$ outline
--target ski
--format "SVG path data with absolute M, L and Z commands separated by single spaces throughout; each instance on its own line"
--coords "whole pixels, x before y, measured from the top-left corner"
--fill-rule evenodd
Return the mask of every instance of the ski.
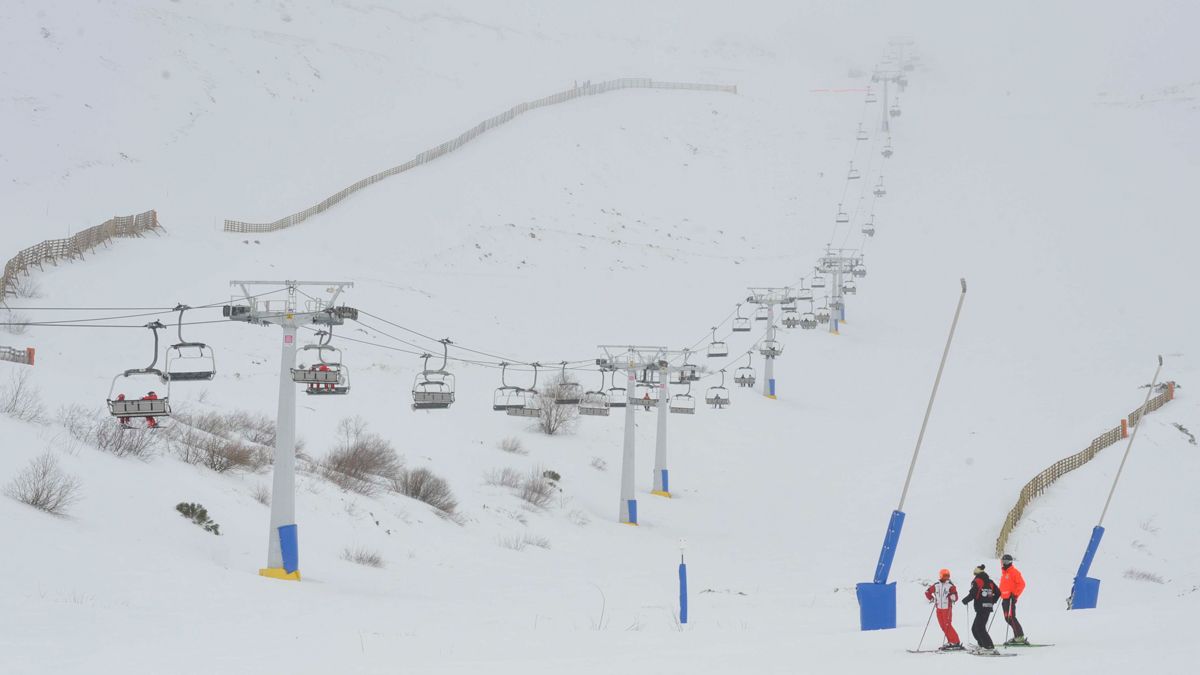
M 1019 654 L 1004 653 L 996 652 L 998 653 L 985 652 L 974 650 L 967 650 L 967 653 L 975 656 L 984 657 L 1015 657 Z
M 1044 647 L 1049 647 L 1056 646 L 1052 643 L 1027 643 L 1023 644 L 1004 644 L 1000 646 L 1006 648 L 1021 648 Z

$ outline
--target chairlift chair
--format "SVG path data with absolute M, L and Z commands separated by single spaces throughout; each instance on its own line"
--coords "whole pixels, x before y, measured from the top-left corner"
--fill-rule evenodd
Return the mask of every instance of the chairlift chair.
M 783 345 L 779 341 L 772 339 L 768 339 L 761 342 L 759 348 L 760 353 L 765 357 L 776 357 L 781 355 L 783 350 Z
M 863 278 L 867 275 L 867 271 L 865 267 L 861 265 L 856 265 L 851 271 L 852 275 L 857 278 Z
M 847 180 L 857 180 L 861 178 L 861 172 L 853 166 L 853 162 L 851 162 L 849 170 L 847 176 Z
M 736 315 L 732 320 L 732 332 L 750 332 L 751 328 L 751 322 L 750 318 L 740 316 L 740 311 L 741 303 L 737 303 Z
M 578 405 L 582 395 L 582 386 L 577 382 L 567 380 L 566 368 L 567 362 L 561 362 L 562 367 L 561 376 L 555 392 L 555 403 L 562 405 Z
M 165 418 L 171 416 L 170 400 L 171 379 L 165 376 L 157 367 L 159 340 L 157 331 L 165 327 L 157 320 L 144 326 L 152 330 L 154 337 L 153 357 L 149 366 L 142 368 L 128 369 L 114 376 L 107 399 L 107 404 L 110 414 L 118 419 L 122 426 L 128 426 L 129 418 L 134 417 L 146 418 L 147 427 L 156 428 L 160 426 L 156 418 Z M 132 399 L 127 399 L 124 392 L 117 393 L 118 383 L 144 382 L 148 379 L 155 380 L 166 385 L 165 394 L 160 397 L 154 389 L 148 388 L 147 393 Z
M 884 177 L 880 176 L 880 180 L 878 184 L 874 187 L 873 194 L 877 197 L 882 197 L 886 195 L 886 190 L 883 184 L 883 178 Z
M 725 375 L 726 371 L 722 368 L 721 372 L 721 384 L 716 386 L 709 387 L 705 396 L 705 403 L 715 409 L 722 409 L 730 405 L 731 400 L 728 390 L 725 386 Z
M 443 363 L 439 369 L 429 369 L 428 362 L 432 355 L 428 354 L 421 355 L 424 361 L 423 369 L 415 377 L 412 392 L 413 401 L 412 408 L 416 410 L 438 410 L 447 409 L 455 402 L 455 376 L 446 369 L 448 361 L 448 349 L 449 339 L 443 339 Z
M 752 357 L 753 351 L 748 351 L 747 354 L 748 359 L 747 364 L 736 369 L 734 375 L 734 383 L 741 387 L 750 387 L 754 386 L 756 379 L 755 371 L 752 366 Z
M 509 363 L 501 363 L 502 371 L 502 385 L 495 390 L 493 398 L 493 410 L 499 412 L 504 412 L 511 408 L 524 406 L 525 402 L 525 390 L 518 386 L 512 385 L 507 385 L 506 378 L 506 370 Z
M 861 122 L 860 121 L 856 134 L 856 141 L 863 141 L 868 140 L 869 137 Z
M 633 403 L 635 406 L 644 410 L 651 408 L 657 408 L 658 404 L 659 388 L 659 384 L 640 381 L 636 384 L 635 391 L 635 399 Z
M 809 311 L 801 314 L 799 322 L 799 327 L 804 330 L 809 330 L 817 328 L 818 324 L 818 321 L 814 312 L 813 311 Z
M 763 304 L 756 309 L 755 318 L 756 321 L 768 321 L 770 317 L 770 313 L 768 307 Z
M 856 282 L 851 279 L 849 279 L 843 282 L 842 289 L 845 294 L 856 294 L 857 292 Z
M 800 314 L 794 309 L 790 310 L 785 310 L 782 315 L 781 322 L 785 328 L 791 329 L 800 326 Z
M 887 142 L 883 148 L 881 153 L 884 158 L 890 158 L 894 154 L 891 142 L 890 137 L 889 137 Z
M 826 285 L 826 281 L 824 275 L 819 272 L 817 272 L 814 276 L 811 284 L 813 289 L 823 289 Z
M 676 394 L 669 399 L 669 412 L 679 414 L 694 414 L 696 406 L 695 400 L 691 393 L 691 384 L 689 381 L 686 393 Z
M 812 289 L 801 286 L 796 292 L 796 301 L 812 301 L 813 297 L 813 293 Z
M 610 376 L 610 382 L 611 386 L 607 389 L 606 394 L 608 401 L 609 407 L 614 408 L 622 408 L 626 407 L 628 395 L 627 387 L 619 387 L 615 385 L 615 369 Z
M 869 104 L 877 102 L 877 98 L 873 91 L 868 87 L 867 92 L 865 99 L 865 102 Z
M 875 227 L 873 221 L 873 213 L 871 219 L 867 222 L 863 224 L 861 230 L 863 234 L 869 237 L 873 237 L 875 234 Z
M 186 341 L 182 335 L 182 321 L 184 312 L 191 307 L 180 304 L 175 309 L 179 314 L 177 327 L 179 342 L 168 347 L 165 353 L 164 380 L 185 381 L 209 381 L 215 377 L 215 360 L 212 348 L 203 343 Z
M 604 391 L 605 378 L 604 371 L 600 370 L 601 381 L 600 386 L 597 390 L 589 390 L 583 393 L 578 404 L 578 411 L 580 415 L 591 416 L 609 416 L 610 412 L 610 406 L 608 397 Z
M 342 363 L 341 350 L 330 345 L 331 333 L 326 331 L 318 331 L 318 342 L 300 347 L 298 355 L 298 366 L 291 369 L 292 380 L 296 383 L 305 385 L 305 393 L 311 395 L 345 395 L 350 391 L 348 368 Z M 305 366 L 307 361 L 311 361 L 311 365 Z
M 898 103 L 894 103 L 889 110 L 889 115 L 892 117 L 899 117 L 901 114 L 901 110 Z
M 830 309 L 836 311 L 840 311 L 844 309 L 845 305 L 843 300 L 839 299 L 834 299 L 829 303 Z
M 713 340 L 708 347 L 707 352 L 707 358 L 722 358 L 728 356 L 728 348 L 726 342 L 716 339 L 716 328 L 712 328 Z
M 827 305 L 817 308 L 815 314 L 816 318 L 820 324 L 827 324 L 831 318 L 831 312 L 829 307 Z
M 835 219 L 836 223 L 849 223 L 849 217 L 848 213 L 843 210 L 842 204 L 839 203 L 838 208 L 837 214 Z

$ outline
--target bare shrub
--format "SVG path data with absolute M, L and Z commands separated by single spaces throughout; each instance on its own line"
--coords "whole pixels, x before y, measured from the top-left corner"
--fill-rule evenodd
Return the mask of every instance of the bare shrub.
M 435 508 L 448 514 L 455 514 L 458 504 L 447 482 L 434 474 L 426 468 L 412 470 L 402 470 L 400 476 L 393 481 L 394 490 L 399 493 L 426 503 Z
M 1155 573 L 1133 568 L 1129 568 L 1123 573 L 1124 578 L 1141 581 L 1145 581 L 1160 584 L 1166 584 L 1165 580 L 1159 575 Z
M 89 444 L 118 457 L 133 457 L 141 459 L 148 459 L 154 455 L 157 441 L 156 432 L 148 428 L 131 426 L 123 428 L 106 412 L 94 411 L 76 404 L 60 409 L 58 415 L 68 433 L 78 441 Z
M 20 502 L 54 515 L 64 515 L 69 506 L 77 501 L 80 485 L 76 478 L 65 473 L 60 467 L 57 460 L 51 453 L 47 452 L 31 461 L 4 489 L 4 494 Z
M 519 438 L 513 437 L 507 437 L 501 440 L 498 447 L 503 451 L 514 454 L 521 455 L 527 455 L 529 451 L 524 448 L 522 443 Z
M 341 488 L 367 495 L 375 494 L 388 481 L 395 481 L 403 476 L 403 462 L 386 439 L 366 429 L 366 422 L 359 417 L 342 419 L 338 426 L 339 439 L 337 445 L 322 462 L 322 474 Z
M 550 549 L 551 545 L 549 539 L 545 537 L 532 535 L 526 532 L 519 535 L 503 535 L 498 537 L 497 541 L 498 545 L 504 548 L 520 552 L 529 546 L 533 546 L 544 549 Z
M 541 392 L 541 406 L 538 419 L 538 428 L 547 435 L 554 435 L 572 430 L 578 418 L 578 405 L 557 403 L 567 384 L 575 384 L 569 377 L 565 379 L 560 373 Z
M 21 276 L 11 280 L 6 291 L 15 297 L 19 298 L 30 299 L 43 297 L 40 285 L 29 276 Z
M 519 488 L 523 482 L 524 476 L 517 470 L 510 467 L 491 471 L 485 474 L 484 481 L 486 485 L 498 486 L 509 488 Z
M 590 463 L 590 466 L 595 469 L 601 471 L 607 471 L 607 462 L 603 459 L 599 457 L 593 457 Z
M 41 422 L 44 417 L 45 407 L 36 388 L 30 382 L 31 370 L 14 370 L 9 372 L 8 379 L 4 386 L 0 387 L 0 412 L 20 420 L 28 422 Z
M 343 560 L 370 567 L 377 568 L 384 568 L 384 561 L 381 555 L 377 552 L 361 547 L 356 547 L 353 549 L 346 547 L 343 551 L 341 556 Z
M 219 473 L 236 470 L 255 471 L 270 463 L 269 453 L 260 446 L 255 446 L 212 433 L 202 428 L 197 428 L 181 423 L 167 430 L 166 443 L 168 450 L 186 463 L 203 466 Z
M 544 476 L 544 472 L 539 468 L 534 468 L 524 479 L 517 493 L 520 498 L 531 505 L 540 508 L 546 508 L 551 502 L 556 489 L 551 481 Z
M 3 329 L 7 332 L 13 335 L 23 335 L 28 332 L 30 318 L 28 315 L 10 310 L 6 310 L 3 315 Z
M 260 504 L 269 506 L 271 497 L 271 491 L 265 484 L 259 483 L 252 488 L 251 493 L 252 498 Z

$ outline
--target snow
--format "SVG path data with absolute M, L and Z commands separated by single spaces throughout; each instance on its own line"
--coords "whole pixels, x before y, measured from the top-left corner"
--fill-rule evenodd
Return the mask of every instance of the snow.
M 1195 8 L 1160 2 L 1131 9 L 1021 3 L 989 6 L 747 3 L 734 16 L 723 3 L 577 3 L 165 2 L 125 0 L 84 5 L 9 1 L 1 9 L 0 124 L 17 131 L 0 151 L 1 228 L 10 251 L 123 214 L 158 208 L 165 234 L 115 243 L 82 261 L 33 272 L 43 297 L 9 301 L 10 306 L 165 306 L 221 302 L 234 279 L 353 279 L 344 302 L 399 324 L 485 352 L 550 363 L 598 356 L 597 343 L 692 345 L 753 286 L 793 283 L 829 242 L 860 244 L 832 221 L 842 199 L 858 226 L 871 210 L 842 188 L 859 120 L 872 130 L 877 114 L 858 90 L 891 34 L 911 33 L 923 60 L 903 95 L 866 264 L 842 332 L 783 330 L 776 402 L 731 385 L 732 406 L 670 419 L 671 500 L 650 496 L 654 417 L 638 413 L 638 528 L 616 524 L 622 415 L 581 419 L 576 433 L 548 438 L 489 408 L 497 371 L 458 363 L 459 402 L 443 414 L 408 411 L 415 356 L 342 340 L 354 377 L 351 395 L 299 401 L 299 433 L 315 458 L 329 451 L 339 419 L 359 414 L 415 467 L 427 466 L 450 482 L 464 517 L 459 525 L 402 496 L 354 496 L 309 473 L 297 483 L 302 583 L 261 579 L 269 510 L 251 497 L 270 473 L 220 475 L 164 455 L 142 463 L 70 441 L 62 426 L 1 419 L 0 485 L 47 448 L 83 483 L 83 498 L 64 519 L 0 498 L 0 673 L 432 672 L 940 672 L 1017 667 L 1026 672 L 1190 672 L 1189 622 L 1196 600 L 1198 450 L 1171 423 L 1200 430 L 1200 407 L 1190 396 L 1198 322 L 1184 295 L 1198 284 L 1190 206 L 1200 148 L 1194 98 Z M 1103 580 L 1098 610 L 1064 612 L 1070 582 L 1125 446 L 1117 443 L 1036 500 L 1009 541 L 1029 585 L 1020 613 L 1031 639 L 1057 645 L 995 664 L 964 655 L 911 655 L 929 613 L 920 588 L 945 566 L 962 586 L 980 561 L 998 573 L 993 541 L 1022 484 L 1051 463 L 1079 450 L 1140 403 L 1159 352 L 1180 396 L 1143 420 L 1092 574 Z M 270 235 L 221 234 L 222 219 L 273 220 L 454 135 L 496 112 L 582 81 L 628 76 L 738 84 L 739 94 L 625 90 L 532 112 L 433 163 L 379 184 L 293 229 Z M 150 335 L 135 330 L 31 328 L 2 342 L 39 349 L 31 377 L 52 414 L 62 404 L 99 406 L 114 373 L 146 363 Z M 197 410 L 275 412 L 278 330 L 220 321 L 184 333 L 217 348 L 217 380 L 172 388 L 173 403 Z M 899 629 L 859 633 L 853 584 L 870 579 L 890 510 L 895 508 L 962 275 L 971 286 L 905 510 L 909 516 L 891 577 L 899 582 Z M 557 470 L 563 490 L 548 509 L 533 509 L 482 477 L 503 468 Z M 434 346 L 366 315 L 337 336 L 409 349 L 383 333 Z M 687 538 L 691 622 L 681 631 L 676 619 L 678 539 Z M 176 514 L 179 501 L 201 502 L 222 528 L 216 538 Z M 861 146 L 853 158 L 869 191 L 884 160 Z M 378 550 L 386 566 L 373 570 L 340 559 L 345 547 Z M 38 320 L 121 314 L 14 310 Z M 733 362 L 762 330 L 728 337 Z M 550 542 L 516 551 L 500 544 L 525 535 Z M 530 450 L 526 457 L 496 448 L 512 435 Z

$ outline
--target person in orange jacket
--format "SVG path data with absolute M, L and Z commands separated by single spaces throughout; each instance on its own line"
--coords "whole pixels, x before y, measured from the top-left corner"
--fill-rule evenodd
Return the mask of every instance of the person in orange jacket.
M 945 635 L 947 643 L 939 649 L 943 651 L 952 651 L 963 650 L 959 637 L 952 624 L 952 611 L 953 605 L 958 599 L 958 593 L 956 587 L 950 579 L 950 573 L 948 569 L 941 569 L 939 573 L 939 580 L 928 587 L 924 595 L 930 603 L 934 603 L 939 624 Z
M 150 416 L 146 416 L 146 422 L 147 428 L 157 428 L 158 424 L 154 417 Z M 158 398 L 157 394 L 152 390 L 140 399 L 142 400 L 157 400 Z
M 1004 554 L 1001 560 L 1002 568 L 1002 577 L 999 585 L 1003 611 L 1005 620 L 1014 631 L 1014 637 L 1004 644 L 1009 645 L 1027 645 L 1028 641 L 1024 634 L 1023 629 L 1016 616 L 1017 603 L 1026 586 L 1025 582 L 1021 573 L 1013 564 L 1013 557 L 1009 554 Z
M 642 401 L 645 411 L 649 411 L 651 407 L 651 400 L 648 392 L 644 394 Z
M 119 425 L 124 428 L 128 428 L 130 419 L 129 417 L 118 417 Z M 125 394 L 122 393 L 117 396 L 116 401 L 125 401 Z

